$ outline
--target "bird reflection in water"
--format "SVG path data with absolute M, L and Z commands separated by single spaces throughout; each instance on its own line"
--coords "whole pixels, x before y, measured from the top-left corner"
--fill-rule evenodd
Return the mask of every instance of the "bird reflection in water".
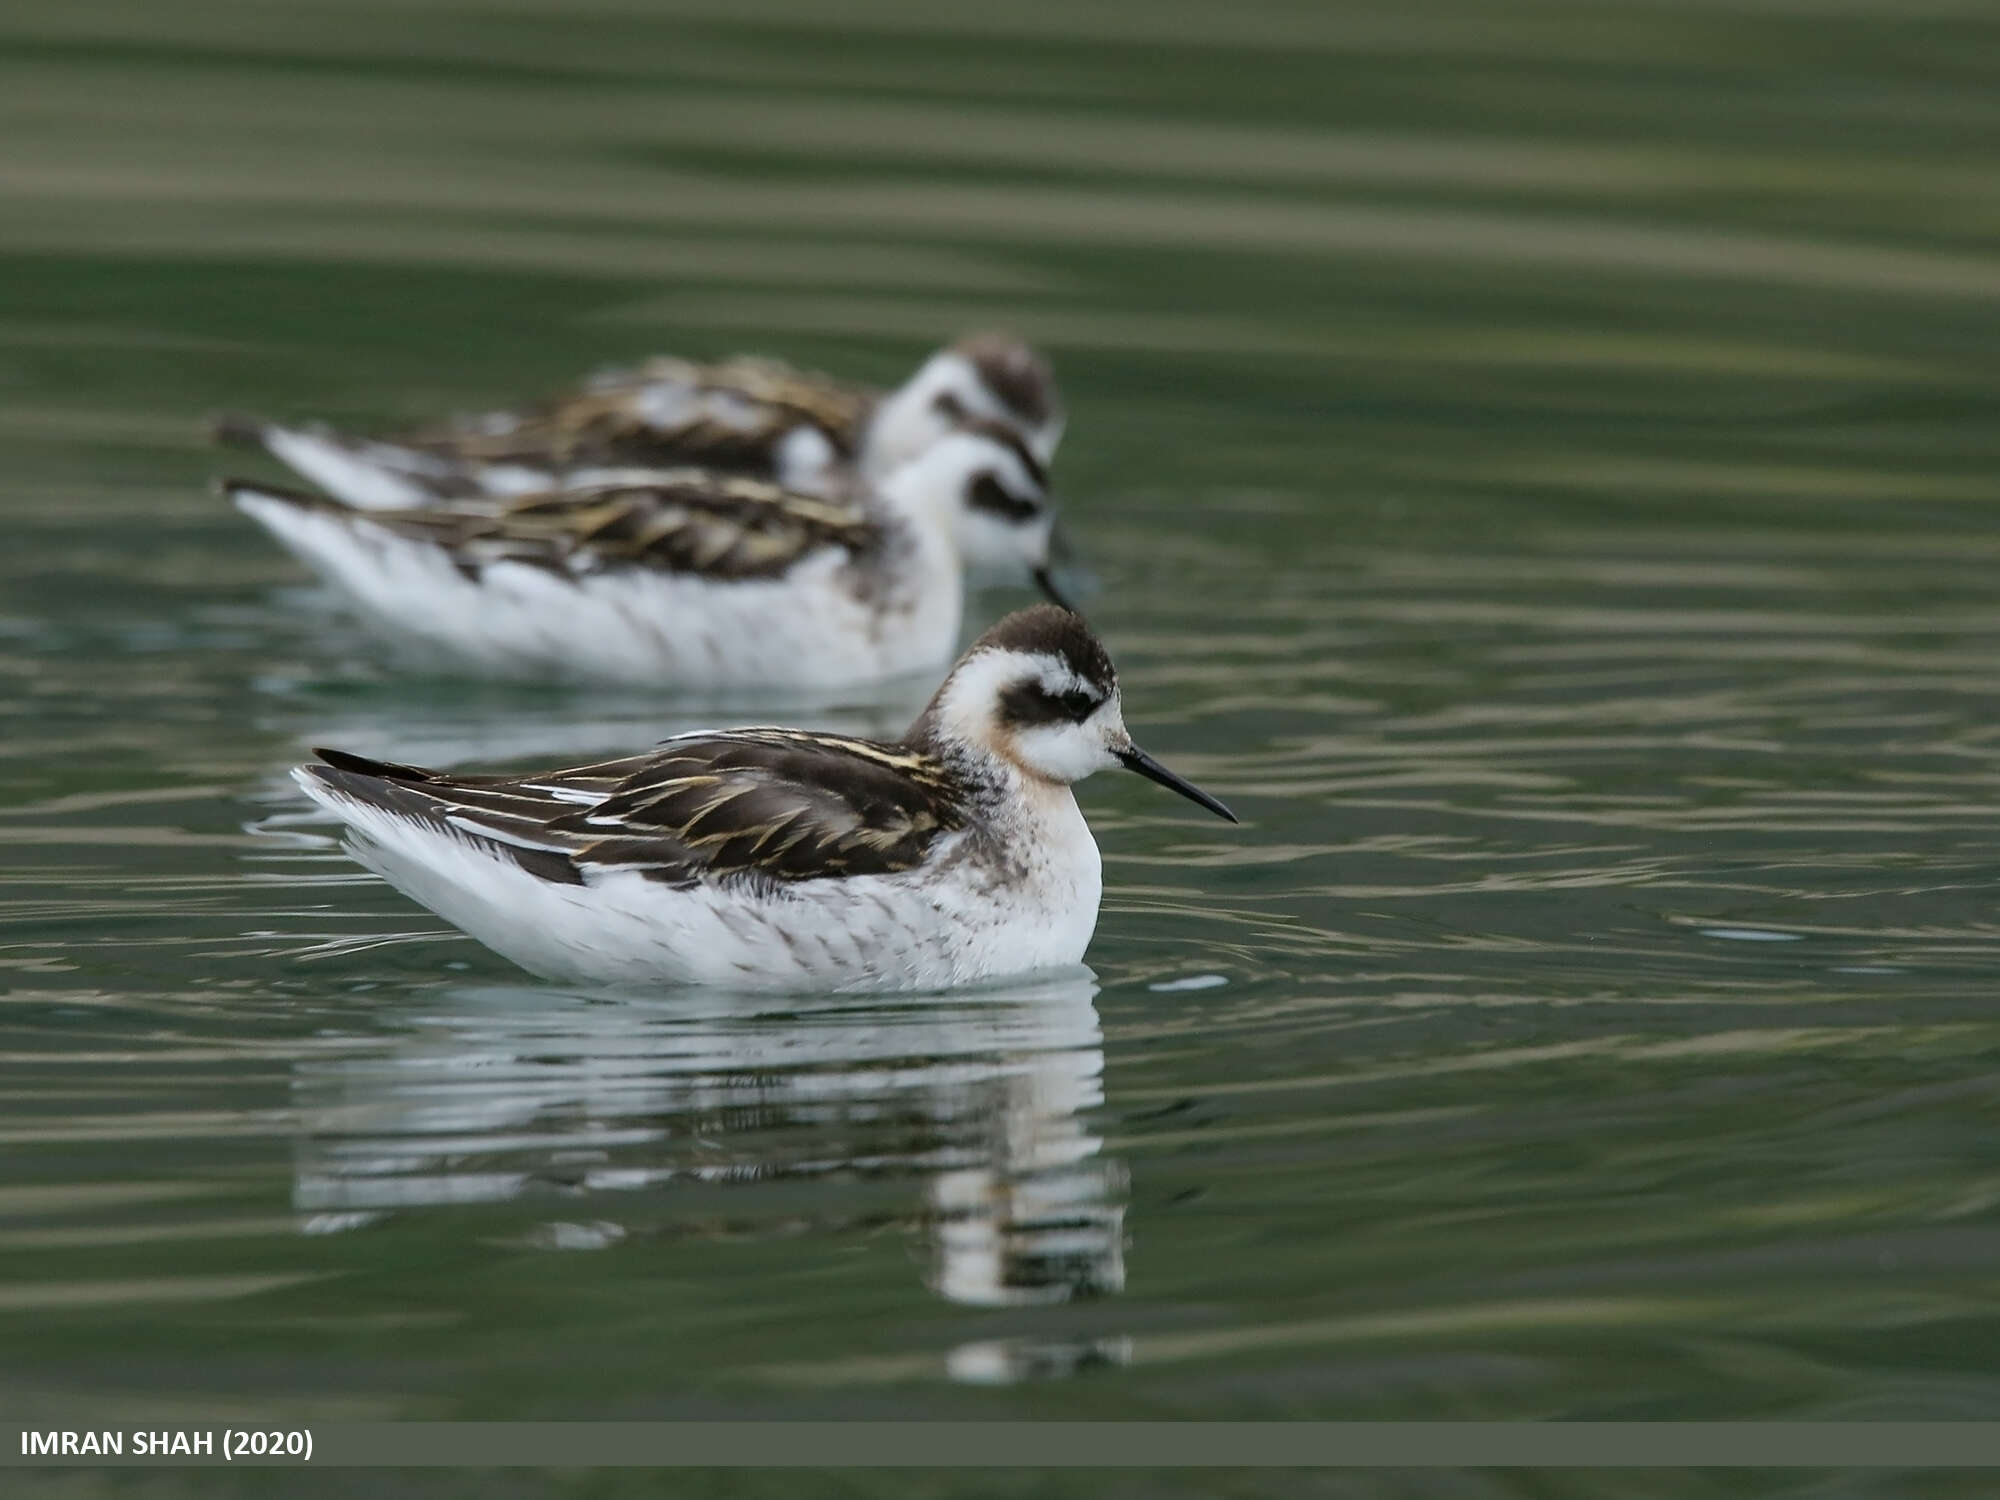
M 561 1223 L 537 1222 L 529 1241 L 556 1248 L 604 1246 L 632 1234 L 710 1232 L 720 1216 L 733 1232 L 797 1232 L 798 1198 L 761 1202 L 758 1188 L 781 1181 L 823 1183 L 807 1227 L 825 1231 L 882 1223 L 880 1182 L 915 1179 L 920 1210 L 900 1193 L 885 1217 L 921 1224 L 931 1243 L 929 1286 L 952 1302 L 984 1307 L 1048 1303 L 1123 1289 L 1123 1166 L 1102 1156 L 1087 1115 L 1102 1103 L 1103 1049 L 1092 977 L 1077 974 L 917 1001 L 781 1000 L 706 994 L 654 998 L 572 994 L 539 987 L 467 987 L 427 993 L 366 1051 L 299 1062 L 293 1082 L 300 1126 L 293 1198 L 310 1231 L 339 1232 L 391 1214 L 448 1205 L 564 1203 Z M 1020 1378 L 1114 1358 L 1093 1346 L 1069 1352 L 980 1344 L 955 1352 L 951 1372 L 965 1379 Z

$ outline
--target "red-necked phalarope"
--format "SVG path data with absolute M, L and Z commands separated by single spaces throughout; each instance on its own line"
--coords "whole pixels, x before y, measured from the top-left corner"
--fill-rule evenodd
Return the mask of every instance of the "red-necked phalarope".
M 1045 604 L 1007 617 L 974 643 L 900 742 L 886 743 L 772 727 L 680 735 L 646 755 L 537 775 L 460 777 L 330 751 L 293 774 L 305 791 L 349 825 L 354 855 L 405 893 L 528 970 L 552 978 L 614 984 L 702 983 L 740 988 L 933 989 L 1079 963 L 1094 930 L 1101 891 L 1100 856 L 1070 786 L 1095 771 L 1123 765 L 1236 822 L 1227 807 L 1145 755 L 1126 732 L 1113 663 L 1079 616 Z
M 845 507 L 760 482 L 693 469 L 608 472 L 586 485 L 503 501 L 466 501 L 414 510 L 365 510 L 331 499 L 230 479 L 222 491 L 397 641 L 448 663 L 487 672 L 693 687 L 821 690 L 936 669 L 957 644 L 963 602 L 962 547 L 969 532 L 990 555 L 1006 551 L 1055 598 L 1047 567 L 1052 521 L 1039 464 L 1010 428 L 978 423 L 945 436 Z
M 870 485 L 903 466 L 945 433 L 968 422 L 998 422 L 1014 428 L 1042 465 L 1051 461 L 1065 421 L 1049 365 L 1036 351 L 1007 334 L 972 335 L 932 355 L 903 387 L 886 394 L 754 356 L 707 365 L 661 356 L 632 369 L 601 372 L 574 390 L 527 408 L 494 412 L 383 440 L 356 438 L 319 424 L 284 426 L 246 417 L 223 417 L 214 424 L 218 439 L 264 450 L 350 505 L 405 510 L 443 500 L 516 495 L 588 478 L 603 468 L 695 466 L 771 480 L 795 491 L 839 499 L 855 481 Z

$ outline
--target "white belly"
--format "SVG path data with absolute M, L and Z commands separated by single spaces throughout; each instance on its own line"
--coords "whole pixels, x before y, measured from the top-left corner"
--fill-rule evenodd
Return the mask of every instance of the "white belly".
M 1067 792 L 1073 835 L 1021 870 L 995 868 L 957 836 L 917 872 L 797 882 L 761 890 L 739 882 L 676 888 L 627 870 L 597 873 L 584 885 L 551 884 L 465 838 L 340 798 L 304 777 L 300 785 L 347 821 L 359 836 L 355 855 L 405 893 L 528 970 L 556 980 L 636 986 L 701 984 L 748 990 L 932 990 L 1079 964 L 1094 929 L 1101 883 L 1097 848 Z
M 441 548 L 372 525 L 245 495 L 237 502 L 352 602 L 387 636 L 420 654 L 489 673 L 642 683 L 701 689 L 735 687 L 823 688 L 926 671 L 949 661 L 956 644 L 963 590 L 949 567 L 913 577 L 898 604 L 860 599 L 844 580 L 845 555 L 831 548 L 806 558 L 780 579 L 720 582 L 640 569 L 621 569 L 574 577 L 514 562 L 486 566 L 475 579 L 460 573 Z

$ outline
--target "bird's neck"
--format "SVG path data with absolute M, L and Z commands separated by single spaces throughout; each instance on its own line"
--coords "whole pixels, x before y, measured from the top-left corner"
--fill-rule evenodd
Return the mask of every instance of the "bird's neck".
M 903 748 L 916 751 L 948 767 L 967 804 L 986 821 L 1015 821 L 1028 825 L 1069 822 L 1079 816 L 1071 785 L 1034 773 L 954 723 L 949 700 L 942 691 L 921 714 L 901 741 Z

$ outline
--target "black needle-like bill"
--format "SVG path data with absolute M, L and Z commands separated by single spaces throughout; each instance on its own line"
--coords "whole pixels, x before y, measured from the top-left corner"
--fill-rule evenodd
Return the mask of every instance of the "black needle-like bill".
M 1080 613 L 1054 582 L 1049 568 L 1045 566 L 1034 569 L 1033 580 L 1049 600 L 1058 606 L 1073 613 Z
M 1134 746 L 1129 749 L 1114 752 L 1125 767 L 1188 798 L 1231 823 L 1240 821 L 1227 806 L 1161 764 L 1143 751 Z

